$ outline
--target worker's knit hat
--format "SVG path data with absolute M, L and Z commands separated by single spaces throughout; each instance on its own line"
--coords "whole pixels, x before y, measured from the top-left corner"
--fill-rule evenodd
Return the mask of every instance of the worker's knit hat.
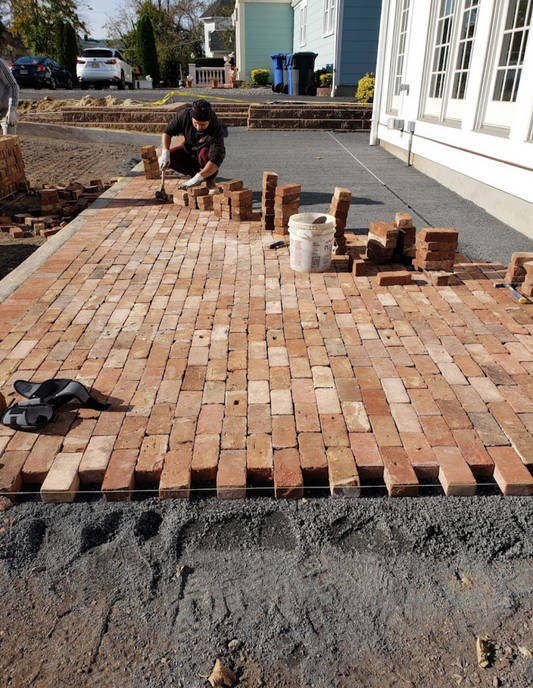
M 213 113 L 211 105 L 208 101 L 202 100 L 197 100 L 193 102 L 191 109 L 191 116 L 198 121 L 205 122 L 211 120 Z

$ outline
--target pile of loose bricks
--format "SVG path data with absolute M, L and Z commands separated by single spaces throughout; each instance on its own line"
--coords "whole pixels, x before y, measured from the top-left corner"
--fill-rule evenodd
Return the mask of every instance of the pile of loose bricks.
M 529 298 L 533 297 L 533 252 L 515 252 L 512 255 L 504 280 L 505 284 L 514 287 L 525 296 Z
M 20 140 L 18 136 L 10 135 L 0 135 L 0 198 L 4 198 L 20 190 L 27 190 L 28 186 L 25 174 L 25 168 L 20 146 Z
M 458 246 L 458 231 L 452 228 L 424 228 L 417 234 L 411 215 L 404 212 L 398 212 L 393 223 L 378 221 L 370 222 L 366 246 L 366 260 L 376 265 L 403 264 L 412 268 L 416 271 L 423 271 L 424 277 L 435 286 L 444 286 L 448 284 L 452 273 Z M 411 282 L 414 273 L 410 270 L 395 270 L 388 272 L 379 271 L 377 278 L 379 286 L 405 285 Z M 355 276 L 366 276 L 367 267 L 358 247 L 354 247 L 349 253 L 350 268 Z
M 103 192 L 111 187 L 114 181 L 104 182 L 97 178 L 86 185 L 76 182 L 72 182 L 66 186 L 56 186 L 46 185 L 41 189 L 33 190 L 39 202 L 39 210 L 34 212 L 17 213 L 13 216 L 0 216 L 0 231 L 9 232 L 13 238 L 21 238 L 38 235 L 48 238 L 54 235 L 64 227 L 75 217 L 97 199 Z

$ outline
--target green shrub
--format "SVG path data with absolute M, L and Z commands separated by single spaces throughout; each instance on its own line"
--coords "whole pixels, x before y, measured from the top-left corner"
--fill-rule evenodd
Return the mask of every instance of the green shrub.
M 257 85 L 265 86 L 269 83 L 270 71 L 267 69 L 257 69 L 251 71 L 252 84 Z
M 374 98 L 375 81 L 375 77 L 374 73 L 370 72 L 365 75 L 359 82 L 356 94 L 356 100 L 361 103 L 372 103 Z
M 323 88 L 327 88 L 332 86 L 333 74 L 331 73 L 323 73 L 325 74 L 321 74 L 319 78 L 320 82 L 320 87 Z
M 326 68 L 322 68 L 314 71 L 314 85 L 318 87 L 320 86 L 320 77 L 324 74 L 328 73 L 328 71 Z

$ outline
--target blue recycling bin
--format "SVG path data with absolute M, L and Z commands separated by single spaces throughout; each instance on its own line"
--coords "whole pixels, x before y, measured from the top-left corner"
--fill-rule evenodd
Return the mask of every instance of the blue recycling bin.
M 294 54 L 290 53 L 286 55 L 285 66 L 286 68 L 287 80 L 283 90 L 283 92 L 288 94 L 293 95 L 293 65 L 292 60 Z
M 294 95 L 316 95 L 316 88 L 314 84 L 314 65 L 317 54 L 310 52 L 300 52 L 287 55 L 287 62 L 289 73 L 289 94 Z
M 273 62 L 273 81 L 272 90 L 278 93 L 282 92 L 284 81 L 284 69 L 286 54 L 284 53 L 278 53 L 270 56 Z

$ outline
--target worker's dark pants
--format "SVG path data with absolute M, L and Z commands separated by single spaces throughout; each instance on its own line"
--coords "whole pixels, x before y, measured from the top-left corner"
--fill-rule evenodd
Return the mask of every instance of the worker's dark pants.
M 206 166 L 209 159 L 209 148 L 202 148 L 199 153 L 198 157 L 194 156 L 187 152 L 183 144 L 170 149 L 170 167 L 176 171 L 186 175 L 193 176 Z M 215 178 L 216 174 L 206 178 L 207 179 Z

